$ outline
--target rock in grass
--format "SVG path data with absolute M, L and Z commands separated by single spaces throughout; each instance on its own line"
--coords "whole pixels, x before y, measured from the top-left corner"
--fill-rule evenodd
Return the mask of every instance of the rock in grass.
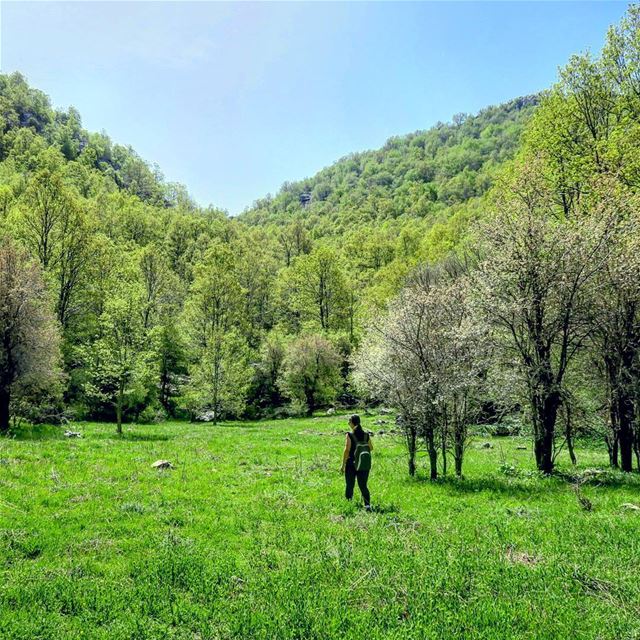
M 82 438 L 82 434 L 79 432 L 68 430 L 64 431 L 64 436 L 68 438 Z
M 486 442 L 482 444 L 482 448 L 485 449 L 489 449 L 493 448 L 493 446 L 490 442 Z
M 528 448 L 525 446 L 518 446 L 517 445 L 516 450 L 525 450 Z
M 632 503 L 623 503 L 621 506 L 622 509 L 630 511 L 640 511 L 640 506 Z
M 215 411 L 204 411 L 195 417 L 196 422 L 214 422 L 216 418 Z
M 158 460 L 151 464 L 152 468 L 161 469 L 173 469 L 174 467 L 170 461 L 166 460 Z
M 326 415 L 334 415 L 336 412 L 335 408 L 331 407 L 326 411 Z

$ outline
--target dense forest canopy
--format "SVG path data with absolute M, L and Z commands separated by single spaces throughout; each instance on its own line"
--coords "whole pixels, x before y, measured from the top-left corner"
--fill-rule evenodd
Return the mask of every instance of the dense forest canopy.
M 309 413 L 330 405 L 385 400 L 402 409 L 411 463 L 419 438 L 426 441 L 435 474 L 438 456 L 452 450 L 459 474 L 469 425 L 521 411 L 533 434 L 538 468 L 550 473 L 560 446 L 572 449 L 576 415 L 584 416 L 580 429 L 605 436 L 612 462 L 630 471 L 634 452 L 640 467 L 638 412 L 640 393 L 640 308 L 637 203 L 640 127 L 638 75 L 640 9 L 633 5 L 624 20 L 610 31 L 601 56 L 574 56 L 562 71 L 558 83 L 543 95 L 522 98 L 409 135 L 390 139 L 382 149 L 347 156 L 311 178 L 287 184 L 234 219 L 220 209 L 197 207 L 183 186 L 165 182 L 160 172 L 127 148 L 84 130 L 76 110 L 58 111 L 20 75 L 0 76 L 0 264 L 38 266 L 5 273 L 1 284 L 9 300 L 21 300 L 25 291 L 46 292 L 47 308 L 41 324 L 57 328 L 60 340 L 47 331 L 47 367 L 26 366 L 43 345 L 28 318 L 3 311 L 5 344 L 21 344 L 19 349 L 4 348 L 0 387 L 0 430 L 9 429 L 9 417 L 46 422 L 67 417 L 115 418 L 121 431 L 123 421 L 159 421 L 168 415 L 201 419 Z
M 16 74 L 0 76 L 2 135 L 0 139 L 0 195 L 3 239 L 22 245 L 40 264 L 63 339 L 61 356 L 65 375 L 55 398 L 31 398 L 30 413 L 52 418 L 67 406 L 73 415 L 149 419 L 169 412 L 194 416 L 208 409 L 218 415 L 256 414 L 288 404 L 308 411 L 310 402 L 332 402 L 336 394 L 351 398 L 347 379 L 328 371 L 307 389 L 292 377 L 311 341 L 346 375 L 347 362 L 371 307 L 383 304 L 399 287 L 412 266 L 425 258 L 442 256 L 462 240 L 469 220 L 478 214 L 478 199 L 486 193 L 501 165 L 515 154 L 522 130 L 538 99 L 531 97 L 487 109 L 475 116 L 458 116 L 427 131 L 390 139 L 382 149 L 346 157 L 309 180 L 285 185 L 276 197 L 264 199 L 235 220 L 218 209 L 197 207 L 182 185 L 165 182 L 159 169 L 142 160 L 133 149 L 112 143 L 107 134 L 86 132 L 76 109 L 54 110 L 47 96 Z
M 456 207 L 482 195 L 490 188 L 502 164 L 513 157 L 518 147 L 521 132 L 539 101 L 538 96 L 527 96 L 502 105 L 486 108 L 476 115 L 456 114 L 451 124 L 439 123 L 429 130 L 392 138 L 379 150 L 352 154 L 324 169 L 312 178 L 284 185 L 277 195 L 260 200 L 242 215 L 242 219 L 252 224 L 285 223 L 299 216 L 305 217 L 318 235 L 340 234 L 353 227 L 383 222 L 390 219 L 446 219 Z

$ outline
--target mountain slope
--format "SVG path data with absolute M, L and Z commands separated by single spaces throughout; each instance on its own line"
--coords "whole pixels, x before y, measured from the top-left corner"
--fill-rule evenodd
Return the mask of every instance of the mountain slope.
M 449 124 L 439 123 L 431 129 L 389 139 L 382 149 L 351 154 L 322 170 L 311 178 L 291 183 L 285 183 L 275 197 L 268 196 L 258 201 L 241 215 L 240 219 L 252 225 L 284 224 L 301 215 L 318 235 L 332 235 L 358 225 L 376 223 L 389 219 L 434 217 L 444 210 L 482 195 L 488 190 L 500 165 L 515 155 L 522 131 L 538 103 L 538 96 L 529 96 L 513 100 L 503 105 L 486 108 L 474 116 L 459 115 Z
M 163 207 L 170 207 L 177 204 L 185 205 L 190 209 L 195 208 L 184 187 L 178 184 L 165 182 L 159 169 L 143 160 L 131 147 L 114 144 L 106 134 L 89 132 L 82 128 L 80 113 L 72 107 L 65 111 L 54 109 L 47 95 L 41 91 L 30 86 L 22 75 L 16 72 L 9 75 L 0 74 L 0 162 L 4 162 L 11 153 L 16 158 L 27 153 L 37 153 L 45 148 L 51 148 L 60 152 L 67 163 L 75 162 L 85 170 L 98 172 L 104 181 L 102 185 L 110 190 L 119 189 L 139 198 L 143 203 Z

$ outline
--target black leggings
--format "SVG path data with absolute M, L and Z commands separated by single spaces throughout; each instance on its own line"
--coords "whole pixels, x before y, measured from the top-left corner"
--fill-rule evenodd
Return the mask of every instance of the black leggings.
M 354 464 L 347 464 L 345 471 L 346 488 L 345 493 L 345 497 L 349 500 L 353 499 L 354 487 L 356 480 L 366 506 L 370 505 L 370 494 L 367 485 L 369 474 L 369 470 L 356 471 Z

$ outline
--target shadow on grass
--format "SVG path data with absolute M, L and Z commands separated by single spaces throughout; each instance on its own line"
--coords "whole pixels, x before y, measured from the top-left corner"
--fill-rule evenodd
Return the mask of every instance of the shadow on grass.
M 64 432 L 65 428 L 61 426 L 47 425 L 22 425 L 20 426 L 11 428 L 7 436 L 10 439 L 21 441 L 56 440 L 64 438 Z
M 176 436 L 172 434 L 160 433 L 149 433 L 129 432 L 124 430 L 122 436 L 115 433 L 95 434 L 90 437 L 92 438 L 109 439 L 113 439 L 125 441 L 142 442 L 167 441 L 175 438 Z
M 637 472 L 623 472 L 618 469 L 608 468 L 591 468 L 587 469 L 578 469 L 569 471 L 559 470 L 553 476 L 567 483 L 584 485 L 589 486 L 597 486 L 615 488 L 635 487 L 640 488 L 640 474 Z
M 388 504 L 372 504 L 371 508 L 371 512 L 379 514 L 396 514 L 400 512 L 400 508 L 396 505 L 392 503 Z
M 338 517 L 340 519 L 349 519 L 363 513 L 374 513 L 382 515 L 391 514 L 396 514 L 400 513 L 400 509 L 397 505 L 392 503 L 384 504 L 377 504 L 374 502 L 371 506 L 370 510 L 367 510 L 362 502 L 356 500 L 352 502 L 350 501 L 346 503 L 341 513 Z
M 129 441 L 167 441 L 174 438 L 179 434 L 162 432 L 144 432 L 128 430 L 127 425 L 123 425 L 123 435 L 117 435 L 115 425 L 107 423 L 97 431 L 95 427 L 96 423 L 89 427 L 83 423 L 73 423 L 66 425 L 30 425 L 26 424 L 11 428 L 6 438 L 21 441 L 60 440 L 67 440 L 64 434 L 67 430 L 81 433 L 81 440 L 100 440 L 109 439 Z
M 266 425 L 271 421 L 265 420 L 262 423 L 254 421 L 243 421 L 239 420 L 237 421 L 222 421 L 217 423 L 209 422 L 200 422 L 190 423 L 200 427 L 211 428 L 212 430 L 217 429 L 227 429 L 241 432 L 254 433 L 263 432 L 265 423 Z
M 441 488 L 451 495 L 487 492 L 503 496 L 517 496 L 522 497 L 543 495 L 566 490 L 567 486 L 578 483 L 589 486 L 598 486 L 616 488 L 640 487 L 640 473 L 625 473 L 611 469 L 596 468 L 577 470 L 570 473 L 563 471 L 559 471 L 548 477 L 542 475 L 535 472 L 529 472 L 523 476 L 512 476 L 500 474 L 458 478 L 454 476 L 449 476 L 432 481 L 424 475 L 411 481 L 423 484 L 427 484 Z
M 470 494 L 484 492 L 502 495 L 523 496 L 529 496 L 547 494 L 551 491 L 558 490 L 565 484 L 552 478 L 547 479 L 540 477 L 523 478 L 505 477 L 498 475 L 486 475 L 484 476 L 458 478 L 454 476 L 448 476 L 434 480 L 424 477 L 417 478 L 414 482 L 430 485 L 444 490 L 451 495 L 458 494 Z

